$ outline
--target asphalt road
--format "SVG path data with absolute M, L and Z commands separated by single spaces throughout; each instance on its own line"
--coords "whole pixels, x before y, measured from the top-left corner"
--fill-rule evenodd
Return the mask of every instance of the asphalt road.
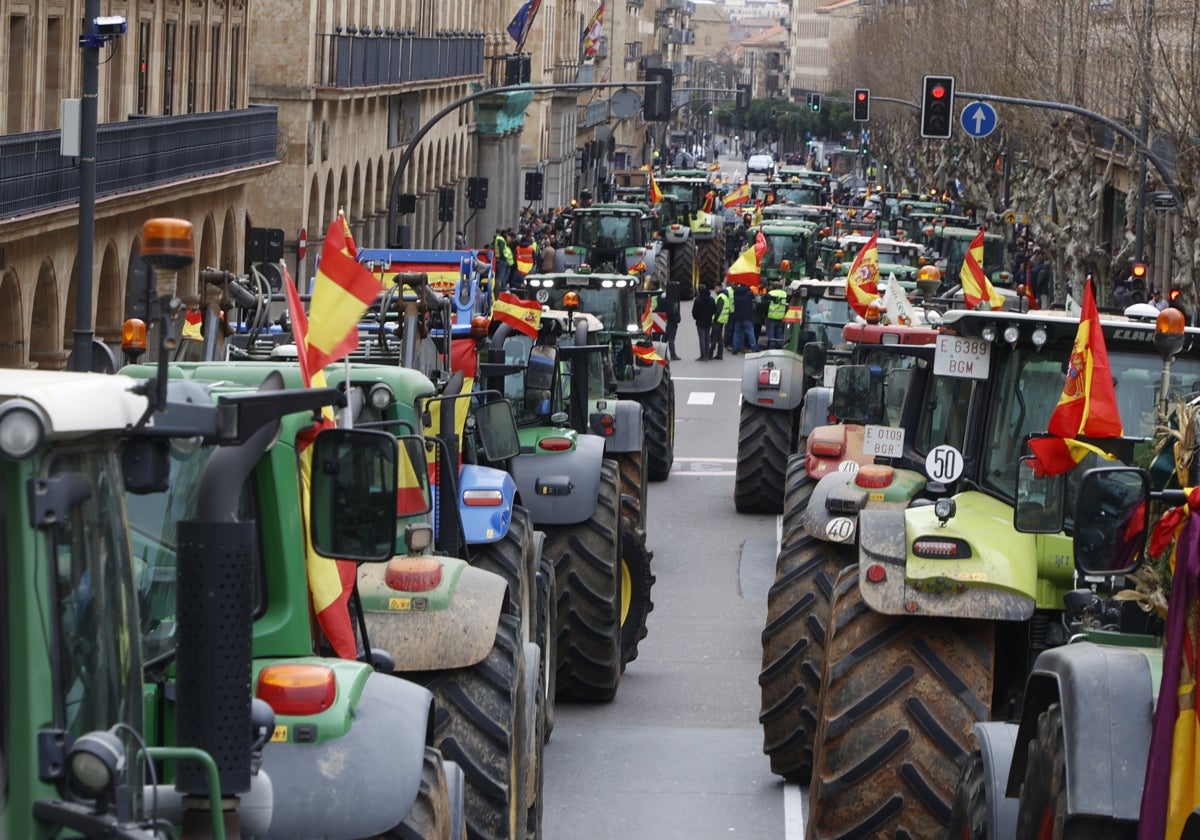
M 696 362 L 697 340 L 689 304 L 684 304 L 677 348 L 684 361 L 673 363 L 677 407 L 674 467 L 667 481 L 650 485 L 648 536 L 657 580 L 651 595 L 655 604 L 638 659 L 629 664 L 614 702 L 606 705 L 558 704 L 555 730 L 545 750 L 544 840 L 639 840 L 737 838 L 801 838 L 803 795 L 770 773 L 758 721 L 762 631 L 777 549 L 777 517 L 736 514 L 733 499 L 742 358 L 726 353 L 723 361 Z

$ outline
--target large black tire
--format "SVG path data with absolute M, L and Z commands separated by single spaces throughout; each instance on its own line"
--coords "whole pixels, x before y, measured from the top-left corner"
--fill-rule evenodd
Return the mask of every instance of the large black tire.
M 654 606 L 650 596 L 655 577 L 651 570 L 652 552 L 646 549 L 644 532 L 640 533 L 624 530 L 622 537 L 622 558 L 621 569 L 622 577 L 621 600 L 621 666 L 623 671 L 627 664 L 637 658 L 639 642 L 647 636 L 647 619 Z
M 726 257 L 726 240 L 724 227 L 711 239 L 698 243 L 698 258 L 700 262 L 699 281 L 715 288 L 724 280 L 726 269 L 725 261 Z
M 1079 817 L 1067 820 L 1066 762 L 1061 707 L 1053 703 L 1039 718 L 1036 739 L 1029 744 L 1025 775 L 1019 798 L 1016 835 L 1017 840 L 1130 840 L 1137 837 L 1137 823 Z
M 671 278 L 671 255 L 669 251 L 666 247 L 661 247 L 655 261 L 653 277 L 658 281 L 658 288 L 665 289 L 667 283 Z
M 643 435 L 642 447 L 639 451 L 616 453 L 611 457 L 617 462 L 620 478 L 622 529 L 646 533 L 648 464 L 646 435 Z
M 501 614 L 492 651 L 481 663 L 465 668 L 402 675 L 421 682 L 433 692 L 435 699 L 435 745 L 445 757 L 458 763 L 465 773 L 467 834 L 471 840 L 517 840 L 524 837 L 528 810 L 526 772 L 528 761 L 525 727 L 525 659 L 518 618 Z
M 782 513 L 785 484 L 785 472 L 792 449 L 792 412 L 767 409 L 743 402 L 740 412 L 737 460 L 735 474 L 735 508 L 739 513 Z
M 972 749 L 963 762 L 955 792 L 946 838 L 964 838 L 964 840 L 997 840 L 997 838 L 989 838 L 989 825 L 987 811 L 987 782 L 982 756 L 979 749 Z
M 802 450 L 789 456 L 785 474 L 781 535 L 781 550 L 805 537 L 806 533 L 802 525 L 802 520 L 812 493 L 816 483 L 808 474 L 805 465 L 805 454 Z
M 619 472 L 615 462 L 606 458 L 602 463 L 597 502 L 591 518 L 577 525 L 548 528 L 545 551 L 554 559 L 558 597 L 557 686 L 559 698 L 608 703 L 615 697 L 621 674 L 621 566 L 620 562 L 621 524 L 619 501 Z
M 635 395 L 643 408 L 643 421 L 648 477 L 650 481 L 666 481 L 673 466 L 674 454 L 675 424 L 676 405 L 674 385 L 669 366 L 664 371 L 662 379 L 654 390 Z
M 534 530 L 528 510 L 519 505 L 514 504 L 509 529 L 505 536 L 497 542 L 473 545 L 471 564 L 477 568 L 497 574 L 507 582 L 507 611 L 521 618 L 522 641 L 541 644 L 542 640 L 536 636 L 534 581 L 536 570 L 530 550 Z
M 528 840 L 541 840 L 542 832 L 544 778 L 544 708 L 545 698 L 537 676 L 541 653 L 535 644 L 525 644 L 526 682 L 526 695 L 529 701 L 526 710 L 525 720 L 526 750 L 530 762 L 525 768 L 527 807 L 524 838 Z
M 836 577 L 848 563 L 844 548 L 806 536 L 781 550 L 777 563 L 776 579 L 768 593 L 768 613 L 762 636 L 762 669 L 759 676 L 762 704 L 759 718 L 764 734 L 764 752 L 770 759 L 772 771 L 788 780 L 804 785 L 809 785 L 813 763 L 813 744 L 830 603 Z
M 671 269 L 670 280 L 679 284 L 680 300 L 685 301 L 690 300 L 694 297 L 697 248 L 695 241 L 690 237 L 680 245 L 671 248 Z
M 989 717 L 994 667 L 994 630 L 992 622 L 888 615 L 873 612 L 861 598 L 857 565 L 840 573 L 833 593 L 822 676 L 806 838 L 886 836 L 921 838 L 943 838 L 949 820 L 960 759 L 970 750 L 972 725 Z
M 538 558 L 538 570 L 535 581 L 538 638 L 546 641 L 541 650 L 539 682 L 543 696 L 542 708 L 544 740 L 548 740 L 554 726 L 555 714 L 557 657 L 557 594 L 555 588 L 555 573 L 553 561 L 543 550 L 545 535 L 542 531 L 534 531 L 533 548 Z
M 403 823 L 393 832 L 386 833 L 384 837 L 400 840 L 453 840 L 451 832 L 451 808 L 446 774 L 441 753 L 433 747 L 426 747 L 418 797 Z

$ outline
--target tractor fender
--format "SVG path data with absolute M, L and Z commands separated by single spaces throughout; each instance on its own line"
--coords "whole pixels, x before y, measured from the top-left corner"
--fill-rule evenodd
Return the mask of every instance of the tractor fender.
M 605 453 L 642 452 L 644 432 L 643 423 L 643 405 L 638 401 L 620 399 L 609 403 L 607 407 L 615 416 L 615 431 L 613 435 L 604 437 Z
M 520 455 L 511 461 L 511 470 L 519 492 L 521 504 L 528 509 L 533 520 L 538 526 L 576 524 L 588 520 L 594 511 L 599 492 L 601 469 L 604 458 L 604 439 L 594 435 L 577 435 L 575 448 L 569 451 Z
M 658 387 L 667 372 L 667 366 L 656 362 L 646 365 L 635 362 L 633 369 L 634 379 L 617 383 L 617 391 L 620 396 L 628 396 L 632 394 L 649 393 Z M 668 359 L 670 354 L 666 342 L 653 342 L 653 348 L 664 360 Z
M 817 477 L 810 469 L 809 475 L 818 479 L 801 518 L 801 523 L 807 532 L 816 539 L 833 542 L 853 542 L 857 526 L 857 513 L 865 509 L 904 509 L 925 485 L 919 474 L 908 470 L 894 469 L 892 482 L 887 488 L 867 489 L 857 485 L 857 471 L 846 471 L 837 470 Z M 868 455 L 867 464 L 873 460 Z
M 669 225 L 663 228 L 662 237 L 666 244 L 672 246 L 676 246 L 681 245 L 686 242 L 690 234 L 690 227 L 683 225 Z
M 751 354 L 745 358 L 741 378 L 741 393 L 744 402 L 761 408 L 791 411 L 800 406 L 804 397 L 804 374 L 802 361 L 791 352 L 780 350 L 767 350 Z M 772 371 L 768 378 L 775 378 L 773 372 L 778 371 L 777 384 L 759 384 L 760 374 L 764 370 Z
M 813 386 L 806 391 L 803 398 L 803 405 L 801 410 L 800 435 L 806 437 L 811 434 L 814 429 L 828 424 L 830 406 L 832 399 L 832 388 L 821 386 Z
M 987 823 L 987 837 L 1001 839 L 1015 837 L 1018 808 L 1018 799 L 1006 796 L 1005 790 L 1017 737 L 1018 725 L 1006 722 L 982 722 L 974 724 L 973 733 L 980 750 L 984 772 L 984 783 L 986 787 Z
M 388 652 L 394 659 L 396 672 L 406 673 L 468 667 L 484 660 L 492 649 L 500 614 L 506 598 L 507 584 L 499 575 L 472 567 L 454 558 L 442 558 L 451 592 L 434 606 L 416 603 L 421 599 L 397 592 L 390 598 L 384 578 L 386 564 L 364 564 L 359 568 L 358 583 L 364 606 L 369 638 L 372 645 Z
M 1027 683 L 1007 787 L 1008 796 L 1018 796 L 1025 774 L 1029 744 L 1035 739 L 1039 715 L 1056 702 L 1061 706 L 1064 739 L 1068 816 L 1092 816 L 1136 822 L 1139 816 L 1153 721 L 1158 670 L 1150 661 L 1161 659 L 1161 650 L 1080 642 L 1043 651 L 1038 657 Z
M 493 468 L 467 464 L 461 467 L 458 484 L 459 497 L 458 506 L 466 542 L 472 544 L 497 542 L 505 537 L 509 529 L 516 492 L 516 485 L 509 473 Z M 465 503 L 466 494 L 473 490 L 478 498 L 496 498 L 495 494 L 499 492 L 499 498 L 489 506 Z
M 273 814 L 265 838 L 320 837 L 359 837 L 380 835 L 400 824 L 415 802 L 420 788 L 424 749 L 429 731 L 433 697 L 428 690 L 409 681 L 376 672 L 368 675 L 351 713 L 353 720 L 343 737 L 307 743 L 270 741 L 264 749 L 262 766 L 274 786 Z M 315 724 L 316 736 L 320 740 L 320 723 Z

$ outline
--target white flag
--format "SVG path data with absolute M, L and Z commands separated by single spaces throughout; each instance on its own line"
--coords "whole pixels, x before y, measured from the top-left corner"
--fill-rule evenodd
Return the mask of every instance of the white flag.
M 908 300 L 904 290 L 894 274 L 890 274 L 883 295 L 883 299 L 889 322 L 893 324 L 917 324 L 917 316 L 914 308 Z

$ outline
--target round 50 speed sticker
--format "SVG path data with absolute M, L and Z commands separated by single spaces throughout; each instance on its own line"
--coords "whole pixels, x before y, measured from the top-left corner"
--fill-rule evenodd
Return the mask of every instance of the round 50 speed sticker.
M 954 447 L 950 445 L 939 445 L 931 450 L 926 458 L 925 467 L 927 476 L 933 481 L 944 484 L 953 482 L 961 476 L 964 466 L 964 459 L 961 453 Z

